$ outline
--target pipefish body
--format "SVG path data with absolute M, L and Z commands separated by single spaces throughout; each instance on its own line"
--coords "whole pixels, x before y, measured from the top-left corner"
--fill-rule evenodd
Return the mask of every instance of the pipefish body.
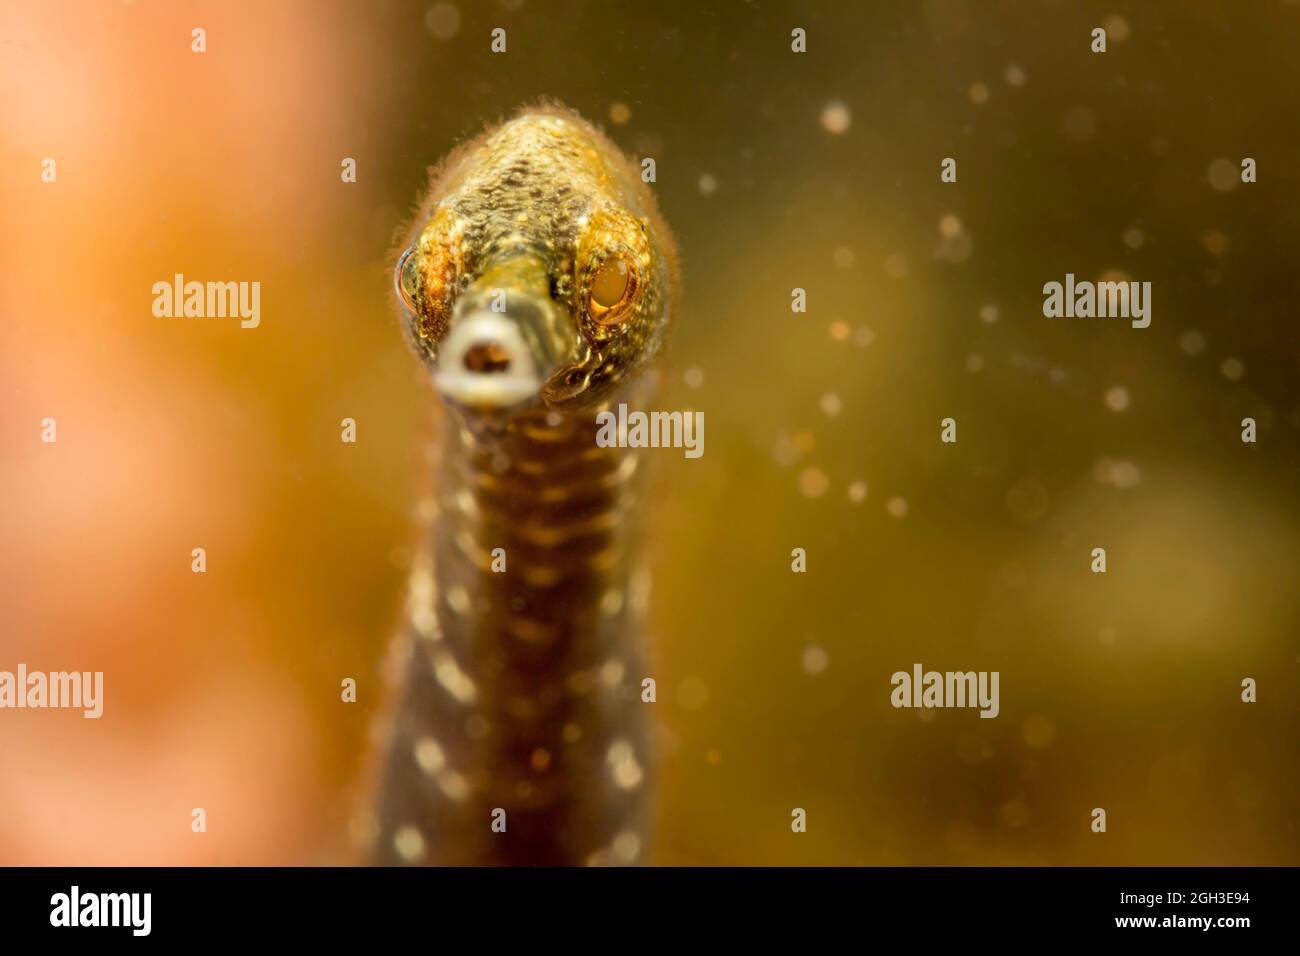
M 409 342 L 429 371 L 444 409 L 433 522 L 410 579 L 401 694 L 388 736 L 377 809 L 375 859 L 382 863 L 566 865 L 639 863 L 645 854 L 649 762 L 638 621 L 643 583 L 636 552 L 641 473 L 637 449 L 597 446 L 595 415 L 622 402 L 644 407 L 652 387 L 652 366 L 678 298 L 677 250 L 638 167 L 593 126 L 556 104 L 530 108 L 453 152 L 431 175 L 430 191 L 396 267 L 395 285 Z

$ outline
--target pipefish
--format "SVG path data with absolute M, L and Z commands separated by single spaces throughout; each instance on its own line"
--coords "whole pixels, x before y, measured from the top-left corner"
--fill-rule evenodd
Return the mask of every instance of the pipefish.
M 456 150 L 431 172 L 429 191 L 396 264 L 394 285 L 408 341 L 428 371 L 444 411 L 432 521 L 410 579 L 402 655 L 403 685 L 388 734 L 376 813 L 376 862 L 475 865 L 633 864 L 645 857 L 649 760 L 637 591 L 644 591 L 637 551 L 642 474 L 637 449 L 597 446 L 595 416 L 621 402 L 644 407 L 653 392 L 653 364 L 678 301 L 676 245 L 637 166 L 597 129 L 559 105 L 532 106 Z

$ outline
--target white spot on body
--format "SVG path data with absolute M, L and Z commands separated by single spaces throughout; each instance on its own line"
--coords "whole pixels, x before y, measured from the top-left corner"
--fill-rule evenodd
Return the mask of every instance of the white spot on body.
M 633 831 L 622 831 L 615 837 L 612 847 L 614 857 L 625 863 L 632 863 L 638 856 L 641 849 L 641 838 Z
M 612 617 L 618 614 L 623 605 L 623 594 L 621 590 L 611 588 L 605 591 L 601 599 L 600 609 L 602 614 L 607 617 Z
M 644 776 L 632 746 L 627 740 L 620 739 L 611 744 L 607 752 L 606 761 L 613 781 L 619 788 L 627 790 L 634 789 L 640 785 Z
M 470 610 L 470 599 L 468 593 L 464 587 L 457 585 L 449 590 L 447 597 L 447 602 L 452 611 L 458 615 L 463 616 Z
M 434 584 L 433 577 L 426 568 L 421 567 L 412 572 L 408 582 L 411 597 L 413 601 L 421 603 L 429 603 L 433 600 L 434 592 Z
M 472 702 L 476 698 L 477 690 L 473 680 L 464 673 L 451 655 L 443 651 L 439 651 L 433 657 L 433 666 L 436 679 L 457 702 L 464 704 Z
M 445 756 L 441 747 L 436 740 L 431 737 L 423 737 L 416 743 L 414 751 L 415 760 L 422 771 L 431 776 L 439 772 L 445 765 Z
M 478 513 L 477 504 L 472 494 L 466 489 L 462 489 L 455 497 L 455 503 L 458 510 L 468 518 L 473 519 L 477 517 Z
M 395 832 L 393 839 L 393 846 L 400 857 L 407 862 L 417 862 L 423 858 L 425 853 L 425 841 L 423 836 L 415 826 L 407 824 L 401 827 Z
M 420 604 L 413 607 L 410 616 L 411 623 L 421 637 L 437 640 L 440 636 L 437 630 L 435 612 L 430 604 Z
M 468 783 L 463 775 L 453 770 L 448 770 L 441 774 L 438 779 L 439 788 L 447 798 L 456 802 L 462 802 L 469 796 L 469 787 Z
M 420 566 L 413 570 L 408 580 L 407 610 L 410 622 L 420 636 L 431 639 L 438 639 L 436 614 L 433 609 L 436 598 L 436 586 L 432 575 L 426 566 Z
M 614 659 L 610 659 L 603 664 L 600 671 L 600 680 L 609 688 L 617 687 L 623 679 L 625 672 L 625 664 L 620 660 Z

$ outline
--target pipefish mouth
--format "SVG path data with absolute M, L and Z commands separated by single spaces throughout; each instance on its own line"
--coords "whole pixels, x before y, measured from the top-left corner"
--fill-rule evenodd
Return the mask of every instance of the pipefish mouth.
M 675 244 L 635 163 L 576 113 L 552 104 L 528 108 L 452 152 L 431 174 L 430 190 L 395 265 L 394 288 L 408 341 L 426 369 L 445 414 L 433 492 L 437 510 L 408 584 L 408 622 L 401 646 L 403 684 L 387 736 L 374 826 L 376 863 L 466 865 L 635 864 L 644 859 L 650 754 L 640 683 L 643 676 L 640 618 L 647 590 L 637 551 L 642 477 L 637 449 L 596 445 L 596 416 L 621 402 L 644 405 L 652 388 L 652 366 L 676 306 L 679 284 Z

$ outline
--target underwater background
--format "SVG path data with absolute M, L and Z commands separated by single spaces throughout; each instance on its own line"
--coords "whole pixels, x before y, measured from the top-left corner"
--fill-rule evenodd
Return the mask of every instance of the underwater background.
M 382 2 L 0 4 L 0 209 L 0 437 L 0 669 L 103 670 L 105 715 L 0 710 L 0 864 L 305 864 L 345 862 L 373 721 L 382 706 L 381 659 L 400 622 L 436 400 L 390 309 L 393 245 L 437 160 L 457 143 L 540 97 L 554 97 L 600 125 L 631 155 L 656 159 L 656 194 L 681 247 L 685 296 L 664 360 L 660 407 L 705 412 L 705 455 L 651 452 L 658 488 L 643 504 L 653 573 L 649 635 L 658 760 L 651 862 L 663 864 L 1298 864 L 1300 665 L 1297 281 L 1300 3 L 1016 2 L 726 3 Z M 890 707 L 891 674 L 925 669 L 1000 671 L 1000 715 Z M 261 322 L 154 317 L 151 286 L 174 276 L 261 282 Z M 1042 286 L 1066 277 L 1152 282 L 1152 323 L 1042 316 Z M 1108 573 L 1090 573 L 1092 548 L 1107 549 Z M 206 808 L 208 833 L 190 832 L 191 808 Z M 358 680 L 358 703 L 340 702 L 342 678 Z M 791 574 L 791 549 L 807 550 L 808 573 Z M 207 549 L 208 573 L 190 572 L 193 547 Z M 342 418 L 357 420 L 357 444 L 339 441 Z M 1257 160 L 1258 182 L 1240 182 L 1241 158 Z M 939 181 L 942 158 L 957 159 L 957 183 Z M 39 441 L 44 417 L 57 419 L 57 444 Z M 958 442 L 939 442 L 944 417 L 957 420 Z M 1092 808 L 1107 809 L 1107 833 L 1090 831 Z M 192 28 L 207 30 L 207 53 L 191 53 Z M 57 159 L 57 183 L 41 182 L 44 157 Z M 1089 50 L 1096 26 L 1108 30 L 1107 52 Z M 793 28 L 807 30 L 807 53 L 791 52 Z M 1246 416 L 1258 421 L 1258 442 L 1240 441 Z M 791 832 L 794 807 L 807 810 L 807 833 Z M 507 52 L 490 52 L 492 29 L 506 30 Z M 1241 702 L 1244 678 L 1258 682 L 1258 702 Z M 343 158 L 356 159 L 356 183 L 340 181 Z M 807 312 L 791 312 L 792 289 L 806 290 Z

